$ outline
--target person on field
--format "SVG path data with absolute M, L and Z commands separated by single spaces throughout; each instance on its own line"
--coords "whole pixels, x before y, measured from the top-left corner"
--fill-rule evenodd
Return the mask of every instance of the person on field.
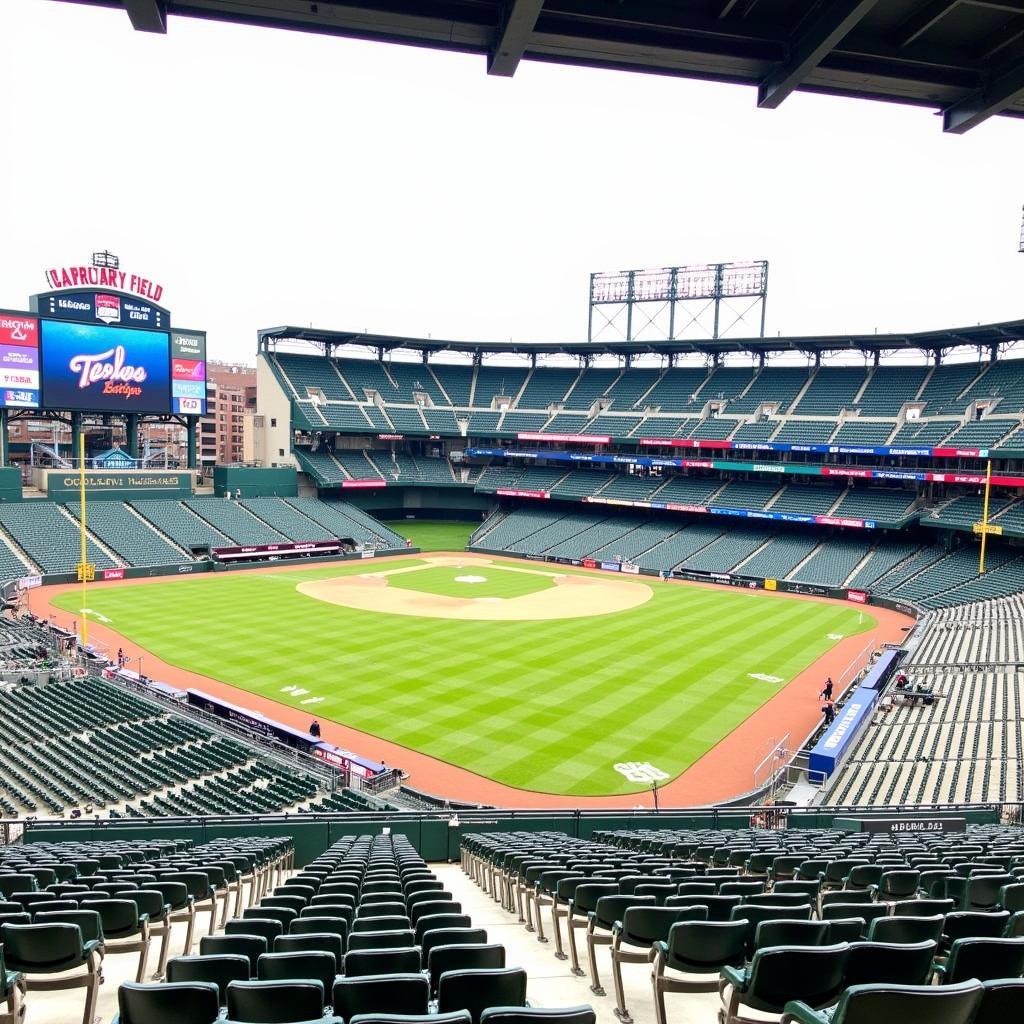
M 828 677 L 824 687 L 819 696 L 823 698 L 827 701 L 831 701 L 833 696 L 833 682 L 830 677 Z
M 835 718 L 835 711 L 833 702 L 830 700 L 821 708 L 824 715 L 824 721 L 826 726 L 831 725 Z
M 314 719 L 309 728 L 309 732 L 312 737 L 319 739 L 321 736 L 321 727 L 318 721 Z

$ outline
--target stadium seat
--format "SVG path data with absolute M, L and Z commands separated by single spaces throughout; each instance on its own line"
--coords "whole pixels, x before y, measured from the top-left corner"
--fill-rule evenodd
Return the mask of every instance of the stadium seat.
M 322 983 L 314 980 L 284 981 L 233 981 L 228 985 L 227 998 L 227 1017 L 234 1021 L 249 1024 L 303 1024 L 324 1018 L 325 995 Z
M 219 1003 L 216 985 L 202 982 L 189 982 L 149 984 L 125 982 L 118 988 L 118 1002 L 119 1012 L 112 1024 L 215 1024 L 219 1015 Z
M 424 957 L 429 978 L 431 995 L 436 995 L 441 975 L 447 971 L 453 971 L 473 969 L 498 969 L 506 967 L 504 945 L 480 943 L 434 946 Z
M 667 940 L 654 943 L 654 965 L 652 969 L 652 980 L 657 1024 L 666 1024 L 666 1011 L 664 997 L 665 992 L 714 992 L 718 987 L 718 975 L 725 966 L 743 966 L 747 929 L 746 922 L 741 920 L 729 922 L 684 921 L 671 926 Z M 674 977 L 665 973 L 668 969 L 680 973 L 684 977 Z
M 7 970 L 21 975 L 27 993 L 33 990 L 56 990 L 85 987 L 86 993 L 82 1024 L 93 1024 L 100 979 L 100 963 L 102 944 L 99 939 L 83 939 L 81 928 L 76 924 L 55 922 L 26 925 L 3 924 L 0 928 L 0 943 L 3 947 Z
M 971 978 L 986 981 L 1007 978 L 1017 978 L 1024 974 L 1024 938 L 958 938 L 952 944 L 945 964 L 936 964 L 935 971 L 943 984 L 953 984 Z
M 824 1012 L 801 1001 L 790 1001 L 785 1007 L 780 1024 L 882 1024 L 888 1022 L 907 1024 L 971 1024 L 982 1002 L 984 990 L 980 982 L 970 981 L 962 984 L 943 987 L 873 984 L 848 987 L 840 997 L 833 1011 Z

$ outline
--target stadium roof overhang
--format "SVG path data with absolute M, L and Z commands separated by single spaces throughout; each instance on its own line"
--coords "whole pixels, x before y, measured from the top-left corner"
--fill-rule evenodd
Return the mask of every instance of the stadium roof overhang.
M 1024 0 L 628 0 L 296 0 L 61 0 L 107 7 L 123 7 L 138 31 L 167 32 L 168 16 L 176 15 L 430 47 L 486 56 L 488 73 L 511 77 L 522 59 L 647 72 L 756 86 L 759 107 L 775 108 L 796 90 L 921 105 L 942 111 L 944 130 L 960 134 L 996 114 L 1024 116 Z
M 934 331 L 898 334 L 886 334 L 736 338 L 698 341 L 635 341 L 555 343 L 477 342 L 411 338 L 286 326 L 259 331 L 260 350 L 271 348 L 276 341 L 294 340 L 319 344 L 328 349 L 348 345 L 358 345 L 388 351 L 399 349 L 418 351 L 428 354 L 451 352 L 482 355 L 509 354 L 523 355 L 562 354 L 579 356 L 700 353 L 710 355 L 736 353 L 765 354 L 782 352 L 823 353 L 850 351 L 886 353 L 902 350 L 935 352 L 967 346 L 989 348 L 1024 339 L 1024 319 L 996 324 Z

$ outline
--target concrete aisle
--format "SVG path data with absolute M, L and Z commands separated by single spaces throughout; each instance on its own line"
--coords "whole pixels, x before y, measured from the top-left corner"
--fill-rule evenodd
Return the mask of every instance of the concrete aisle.
M 524 967 L 528 974 L 527 998 L 531 1005 L 541 1007 L 563 1007 L 587 1003 L 595 1008 L 599 1024 L 620 1024 L 614 1013 L 615 1001 L 608 946 L 597 950 L 598 970 L 607 995 L 602 997 L 592 994 L 586 959 L 585 930 L 578 930 L 577 936 L 581 967 L 587 974 L 583 977 L 572 976 L 570 960 L 561 961 L 556 958 L 550 923 L 550 909 L 543 923 L 549 943 L 542 944 L 521 924 L 464 874 L 459 865 L 433 864 L 432 869 L 470 916 L 474 927 L 486 927 L 489 941 L 503 944 L 507 950 L 506 965 Z M 715 1024 L 720 1003 L 717 993 L 670 994 L 665 998 L 668 1024 Z M 649 963 L 623 965 L 623 976 L 626 1005 L 636 1024 L 651 1024 L 655 1022 Z M 563 947 L 568 951 L 563 920 L 562 925 Z

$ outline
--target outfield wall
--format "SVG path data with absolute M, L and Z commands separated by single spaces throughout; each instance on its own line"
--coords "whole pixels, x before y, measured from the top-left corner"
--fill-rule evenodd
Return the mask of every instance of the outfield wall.
M 367 552 L 346 552 L 333 555 L 319 555 L 309 558 L 301 557 L 284 559 L 225 563 L 206 560 L 157 566 L 118 567 L 111 569 L 97 569 L 96 582 L 101 582 L 125 579 L 150 578 L 216 572 L 231 572 L 272 567 L 287 564 L 309 565 L 357 560 L 368 558 L 420 553 L 420 549 L 414 546 L 394 549 L 379 549 Z M 42 586 L 65 584 L 78 582 L 75 573 L 53 573 L 40 576 Z

